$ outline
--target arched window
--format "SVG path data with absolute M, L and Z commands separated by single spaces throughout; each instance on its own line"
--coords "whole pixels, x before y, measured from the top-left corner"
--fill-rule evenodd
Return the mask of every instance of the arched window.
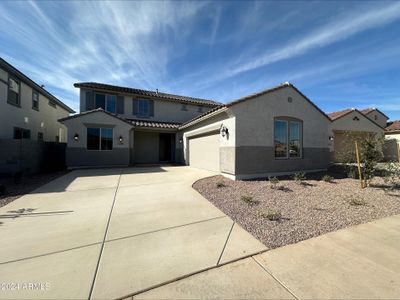
M 277 117 L 274 121 L 274 152 L 275 158 L 285 159 L 292 158 L 302 158 L 302 147 L 303 143 L 302 139 L 303 123 L 301 120 L 293 118 L 287 117 Z

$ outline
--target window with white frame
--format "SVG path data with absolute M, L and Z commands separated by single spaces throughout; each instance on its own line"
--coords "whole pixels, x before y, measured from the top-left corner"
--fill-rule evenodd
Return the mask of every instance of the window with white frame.
M 113 129 L 111 128 L 87 128 L 87 149 L 90 150 L 112 150 L 113 148 Z
M 95 108 L 101 108 L 107 111 L 112 113 L 116 113 L 116 95 L 102 94 L 96 94 L 95 97 Z
M 286 118 L 276 118 L 274 122 L 274 153 L 276 158 L 300 158 L 302 154 L 302 121 L 296 119 Z

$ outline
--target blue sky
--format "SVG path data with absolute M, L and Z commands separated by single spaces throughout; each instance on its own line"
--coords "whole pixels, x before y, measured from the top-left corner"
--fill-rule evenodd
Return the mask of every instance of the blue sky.
M 78 90 L 73 87 L 74 82 L 93 81 L 160 91 L 210 99 L 226 102 L 287 81 L 293 83 L 326 112 L 352 107 L 360 108 L 371 107 L 381 108 L 391 119 L 400 119 L 400 1 L 324 1 L 288 1 L 236 2 L 220 1 L 127 2 L 39 1 L 16 2 L 0 1 L 0 55 L 73 108 L 78 111 Z

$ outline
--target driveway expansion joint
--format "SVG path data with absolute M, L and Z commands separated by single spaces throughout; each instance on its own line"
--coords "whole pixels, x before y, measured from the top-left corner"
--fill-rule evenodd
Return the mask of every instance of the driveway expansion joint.
M 92 295 L 93 293 L 97 275 L 99 269 L 102 256 L 109 227 L 111 219 L 112 214 L 116 200 L 116 198 L 120 182 L 122 175 L 122 170 L 121 168 L 116 188 L 115 189 L 113 200 L 111 207 L 106 226 L 106 228 L 102 242 L 99 257 L 96 266 L 92 283 L 88 299 L 92 299 Z
M 223 248 L 219 257 L 216 265 L 218 266 L 220 263 L 220 261 L 223 255 L 228 242 L 234 226 L 235 224 L 235 222 L 233 222 L 229 232 L 226 240 L 224 244 Z
M 264 266 L 253 256 L 252 257 L 252 258 L 255 262 L 258 265 L 267 273 L 280 285 L 289 293 L 296 299 L 299 299 L 286 285 L 273 275 L 271 271 L 270 271 Z

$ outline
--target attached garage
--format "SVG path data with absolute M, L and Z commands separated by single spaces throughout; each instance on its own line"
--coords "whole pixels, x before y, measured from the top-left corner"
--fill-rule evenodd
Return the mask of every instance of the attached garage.
M 203 169 L 211 171 L 220 172 L 220 136 L 219 132 L 214 132 L 206 134 L 199 136 L 195 136 L 189 139 L 188 155 L 189 157 L 189 165 L 192 167 Z

